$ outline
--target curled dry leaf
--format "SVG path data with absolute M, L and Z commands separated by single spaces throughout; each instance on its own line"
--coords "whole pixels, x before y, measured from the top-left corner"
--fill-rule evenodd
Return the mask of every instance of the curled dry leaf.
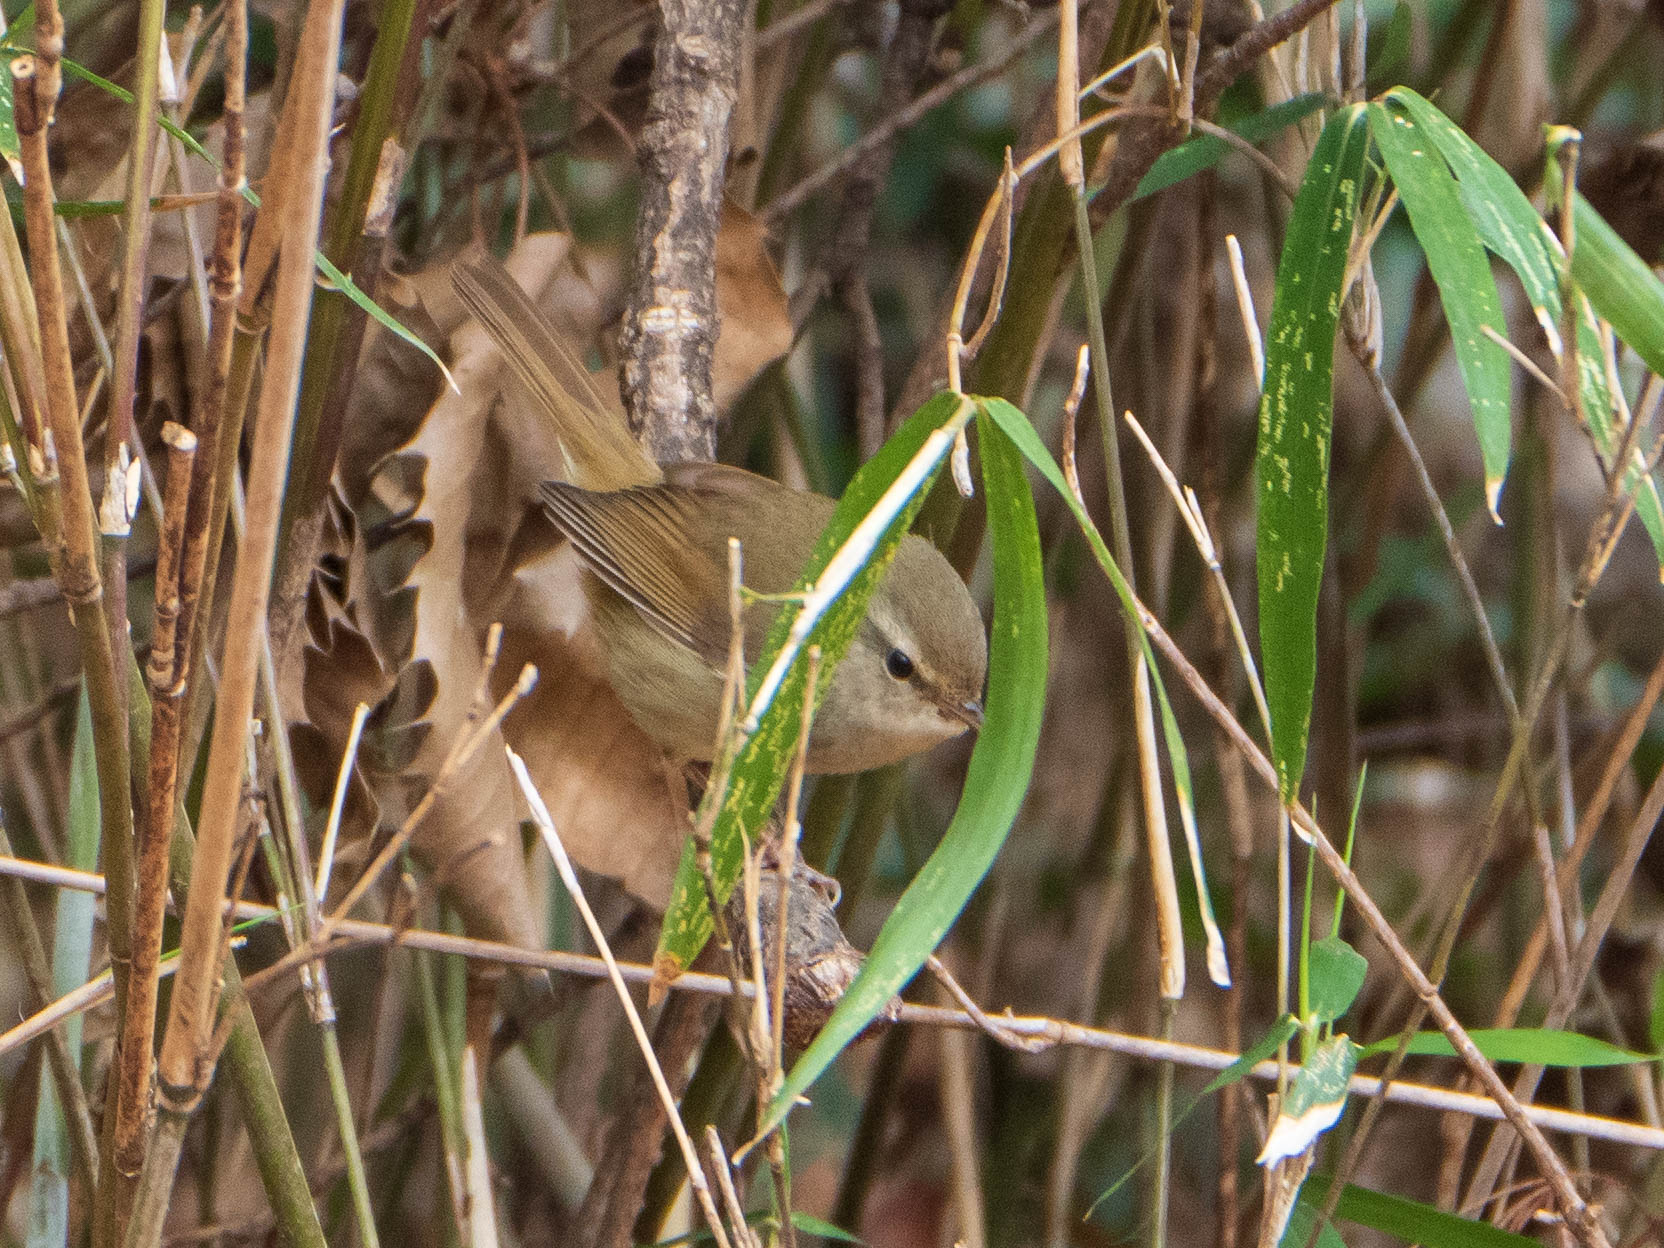
M 721 326 L 713 361 L 713 397 L 719 411 L 725 412 L 764 369 L 788 353 L 793 343 L 788 303 L 777 271 L 767 249 L 767 232 L 762 221 L 730 202 L 725 204 L 717 244 L 717 278 L 716 301 Z

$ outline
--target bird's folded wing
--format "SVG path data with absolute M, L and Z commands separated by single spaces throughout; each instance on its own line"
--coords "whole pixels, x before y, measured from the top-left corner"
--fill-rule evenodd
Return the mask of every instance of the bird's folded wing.
M 724 585 L 728 575 L 688 538 L 681 489 L 653 485 L 615 492 L 590 492 L 563 482 L 545 482 L 540 496 L 551 521 L 570 539 L 581 558 L 596 576 L 633 606 L 661 633 L 719 666 L 727 652 L 727 625 L 713 617 L 696 588 Z M 726 594 L 717 593 L 716 601 L 726 601 Z

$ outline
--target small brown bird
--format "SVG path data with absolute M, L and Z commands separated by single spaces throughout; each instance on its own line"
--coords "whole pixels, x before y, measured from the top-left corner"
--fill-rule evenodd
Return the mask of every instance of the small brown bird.
M 674 756 L 704 762 L 714 754 L 730 640 L 728 539 L 740 539 L 746 588 L 766 596 L 790 591 L 834 510 L 834 500 L 735 467 L 703 463 L 655 465 L 628 433 L 625 422 L 499 262 L 477 255 L 453 266 L 455 288 L 553 421 L 571 481 L 544 483 L 540 496 L 553 525 L 568 537 L 587 569 L 584 583 L 590 614 L 603 641 L 612 688 L 646 734 Z M 894 762 L 979 726 L 988 647 L 980 615 L 965 585 L 937 549 L 919 536 L 907 535 L 869 601 L 868 611 L 815 716 L 805 761 L 811 772 L 856 772 Z M 743 609 L 744 652 L 748 663 L 757 658 L 780 604 L 754 601 Z

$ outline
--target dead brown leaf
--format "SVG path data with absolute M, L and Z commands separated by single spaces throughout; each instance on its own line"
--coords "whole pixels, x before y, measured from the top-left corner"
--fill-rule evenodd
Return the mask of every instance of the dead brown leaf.
M 761 372 L 792 349 L 792 333 L 787 298 L 767 247 L 767 231 L 761 220 L 730 202 L 724 205 L 722 225 L 718 235 L 716 301 L 721 325 L 713 362 L 713 391 L 717 409 L 724 414 Z

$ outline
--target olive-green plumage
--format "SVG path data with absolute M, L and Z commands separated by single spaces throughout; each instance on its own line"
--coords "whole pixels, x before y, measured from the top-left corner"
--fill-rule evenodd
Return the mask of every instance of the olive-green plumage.
M 685 759 L 708 760 L 714 751 L 731 636 L 728 539 L 740 539 L 745 586 L 764 595 L 790 591 L 834 510 L 833 500 L 733 467 L 715 464 L 654 465 L 628 435 L 621 415 L 607 410 L 588 374 L 546 326 L 514 281 L 496 261 L 473 259 L 455 266 L 455 286 L 554 422 L 572 481 L 544 483 L 540 497 L 553 524 L 571 540 L 586 569 L 585 587 L 593 620 L 604 643 L 612 687 L 644 731 L 669 752 Z M 908 535 L 874 592 L 867 614 L 814 717 L 806 764 L 814 772 L 855 772 L 894 762 L 977 726 L 988 651 L 981 618 L 966 587 L 940 552 L 920 537 Z M 753 602 L 743 610 L 744 648 L 748 662 L 758 655 L 779 605 Z

